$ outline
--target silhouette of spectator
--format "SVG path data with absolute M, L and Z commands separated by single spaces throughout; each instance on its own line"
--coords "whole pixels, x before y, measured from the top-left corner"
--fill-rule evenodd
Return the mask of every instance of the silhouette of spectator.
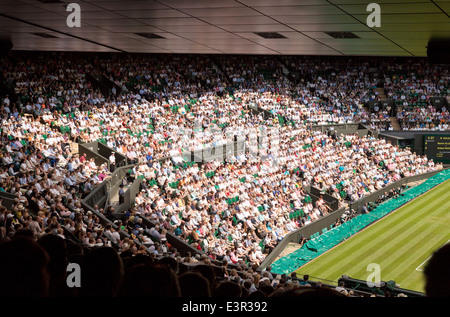
M 32 230 L 23 228 L 19 229 L 15 232 L 14 237 L 28 237 L 34 239 L 35 237 L 35 236 Z
M 125 260 L 123 257 L 122 259 L 124 266 L 124 273 L 125 273 L 131 268 L 135 265 L 141 264 L 150 265 L 154 263 L 153 259 L 148 255 L 146 254 L 138 254 L 138 255 L 126 257 Z
M 434 252 L 424 271 L 425 279 L 425 292 L 427 297 L 450 297 L 450 244 L 446 244 Z
M 211 297 L 211 293 L 210 284 L 207 278 L 206 278 L 199 272 L 186 272 L 179 276 L 178 279 L 182 297 Z
M 232 281 L 222 281 L 216 288 L 213 293 L 213 297 L 216 298 L 238 298 L 242 297 L 242 289 L 240 285 Z
M 203 264 L 197 264 L 192 268 L 192 272 L 197 272 L 199 273 L 208 280 L 210 287 L 210 291 L 213 292 L 217 285 L 216 276 L 214 269 L 209 265 Z
M 178 269 L 179 264 L 176 259 L 173 258 L 169 256 L 166 256 L 162 258 L 157 262 L 159 263 L 168 265 L 177 275 L 179 269 L 179 267 Z
M 71 263 L 76 263 L 81 265 L 84 254 L 84 247 L 79 244 L 69 239 L 66 239 L 67 257 L 68 262 Z
M 267 297 L 274 292 L 275 289 L 274 288 L 271 284 L 265 284 L 265 283 L 260 287 L 259 291 L 260 289 L 264 294 Z
M 49 279 L 47 272 L 47 265 L 49 261 L 49 257 L 47 253 L 36 241 L 29 237 L 22 236 L 18 236 L 0 243 L 0 273 L 0 297 L 48 297 Z
M 127 267 L 122 279 L 117 296 L 120 297 L 180 297 L 180 289 L 177 277 L 172 269 L 165 264 L 153 263 L 138 263 L 138 264 Z
M 38 239 L 37 242 L 45 249 L 49 256 L 49 262 L 47 266 L 47 269 L 49 277 L 49 297 L 61 296 L 64 297 L 73 295 L 75 288 L 71 288 L 67 287 L 66 278 L 67 266 L 69 263 L 67 257 L 67 250 L 66 241 L 62 238 L 53 234 L 46 234 Z
M 247 292 L 247 298 L 254 290 L 255 292 L 254 286 L 252 282 L 252 280 L 248 279 L 247 279 L 243 281 L 243 289 L 244 287 L 246 294 Z
M 79 290 L 81 297 L 112 297 L 116 296 L 123 273 L 123 264 L 121 259 L 116 250 L 111 247 L 99 247 L 86 253 L 81 264 L 81 286 Z
M 249 294 L 249 299 L 265 298 L 266 296 L 264 292 L 260 290 L 257 290 Z
M 121 257 L 123 263 L 126 263 L 129 259 L 133 257 L 133 253 L 132 251 L 128 249 L 129 250 L 125 250 L 120 253 L 120 257 Z

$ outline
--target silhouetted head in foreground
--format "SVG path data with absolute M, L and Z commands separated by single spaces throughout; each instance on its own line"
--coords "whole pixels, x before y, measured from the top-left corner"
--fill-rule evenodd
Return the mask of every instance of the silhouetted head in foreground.
M 175 272 L 165 264 L 153 263 L 146 263 L 138 263 L 128 267 L 124 275 L 119 288 L 118 297 L 180 297 L 180 289 Z
M 123 273 L 123 264 L 119 255 L 115 249 L 111 247 L 100 247 L 89 252 L 84 256 L 82 265 L 81 266 L 81 280 L 80 295 L 83 297 L 112 297 L 116 296 Z
M 47 265 L 49 261 L 49 257 L 46 251 L 32 238 L 23 236 L 19 236 L 7 241 L 0 243 L 0 297 L 48 297 L 49 277 L 47 273 Z
M 242 289 L 241 288 L 237 283 L 230 281 L 222 281 L 217 287 L 214 291 L 213 293 L 213 297 L 220 298 L 227 297 L 236 298 L 241 297 L 242 293 Z
M 49 277 L 49 296 L 67 296 L 69 292 L 66 282 L 66 271 L 68 263 L 67 254 L 67 249 L 65 239 L 59 236 L 52 234 L 46 234 L 38 239 L 37 241 L 40 246 L 43 247 L 49 256 L 49 261 L 47 266 L 47 270 Z
M 178 277 L 178 281 L 180 288 L 182 297 L 211 297 L 210 284 L 208 280 L 198 272 L 186 272 Z
M 425 285 L 425 292 L 428 297 L 450 297 L 450 244 L 447 244 L 442 247 L 434 252 L 428 263 L 425 268 L 424 273 L 426 282 Z

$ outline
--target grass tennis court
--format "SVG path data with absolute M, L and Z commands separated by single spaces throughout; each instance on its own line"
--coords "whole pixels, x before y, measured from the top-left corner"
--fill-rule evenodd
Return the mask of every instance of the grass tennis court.
M 366 269 L 371 262 L 379 265 L 381 270 L 381 280 L 385 281 L 394 280 L 401 288 L 424 292 L 424 283 L 423 270 L 430 255 L 450 240 L 450 179 L 440 185 L 418 197 L 389 215 L 368 227 L 339 245 L 303 266 L 296 271 L 300 275 L 307 274 L 311 276 L 336 282 L 343 274 L 356 279 L 366 280 L 371 272 Z

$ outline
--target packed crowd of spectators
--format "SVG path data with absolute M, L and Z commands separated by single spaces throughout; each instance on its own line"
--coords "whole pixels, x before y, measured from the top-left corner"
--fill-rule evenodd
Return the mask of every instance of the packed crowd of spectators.
M 397 115 L 402 130 L 439 131 L 445 131 L 449 130 L 449 121 L 450 115 L 445 104 L 438 107 L 432 103 L 432 98 L 439 97 L 448 98 L 450 91 L 450 74 L 446 65 L 431 65 L 416 62 L 403 65 L 397 64 L 388 66 L 383 68 L 386 78 L 384 88 L 387 96 L 394 101 L 395 105 L 399 108 Z
M 448 96 L 450 87 L 449 85 L 450 75 L 447 65 L 433 65 L 419 61 L 410 61 L 407 63 L 389 63 L 383 66 L 378 69 L 383 73 L 386 79 L 384 86 L 387 96 L 395 101 L 397 105 L 401 105 L 404 108 L 409 108 L 429 102 L 431 97 L 441 97 Z
M 9 210 L 1 205 L 2 233 L 3 238 L 13 235 L 15 231 L 24 228 L 32 228 L 34 234 L 38 236 L 51 232 L 63 235 L 66 228 L 87 244 L 103 245 L 109 243 L 104 240 L 89 239 L 86 229 L 100 226 L 99 219 L 92 215 L 86 214 L 81 204 L 81 200 L 92 191 L 95 186 L 105 180 L 110 173 L 107 169 L 105 164 L 97 166 L 93 159 L 89 160 L 72 152 L 68 136 L 49 128 L 31 116 L 19 117 L 2 117 L 2 130 L 1 139 L 2 145 L 0 175 L 0 191 L 15 195 L 14 203 Z
M 407 131 L 446 131 L 450 130 L 449 121 L 450 123 L 450 112 L 448 111 L 446 106 L 444 106 L 439 110 L 432 106 L 431 104 L 426 107 L 415 107 L 411 110 L 403 109 L 397 113 L 397 117 L 401 126 L 402 130 Z
M 359 199 L 401 178 L 441 169 L 441 165 L 379 139 L 310 130 L 310 124 L 364 122 L 379 128 L 386 119 L 386 112 L 368 113 L 363 106 L 365 101 L 378 98 L 373 89 L 375 83 L 367 77 L 368 61 L 321 61 L 317 59 L 253 57 L 238 58 L 187 56 L 161 57 L 133 55 L 122 58 L 116 55 L 80 55 L 51 53 L 51 57 L 24 53 L 13 59 L 4 58 L 1 68 L 3 75 L 18 97 L 16 104 L 5 97 L 0 113 L 2 124 L 2 162 L 0 190 L 17 195 L 17 203 L 10 209 L 2 208 L 2 237 L 9 237 L 22 228 L 32 228 L 37 237 L 51 232 L 74 236 L 86 246 L 117 245 L 119 252 L 163 254 L 171 252 L 164 235 L 171 232 L 216 260 L 242 265 L 258 265 L 286 234 L 327 215 L 329 208 L 322 198 L 313 203 L 305 189 L 311 185 L 335 197 L 341 204 Z M 99 211 L 117 226 L 103 225 L 97 215 L 83 208 L 80 200 L 111 174 L 105 166 L 96 166 L 94 162 L 71 152 L 70 143 L 98 141 L 126 156 L 129 162 L 134 164 L 133 177 L 143 177 L 143 185 L 132 209 L 120 220 L 115 219 L 113 206 Z M 225 144 L 235 137 L 243 139 L 251 152 L 200 165 L 186 163 L 181 157 L 191 151 Z M 115 84 L 109 94 L 103 94 L 88 76 L 103 76 Z M 256 106 L 271 112 L 270 120 L 251 111 L 250 106 Z M 149 228 L 142 222 L 143 217 L 151 219 L 155 225 Z

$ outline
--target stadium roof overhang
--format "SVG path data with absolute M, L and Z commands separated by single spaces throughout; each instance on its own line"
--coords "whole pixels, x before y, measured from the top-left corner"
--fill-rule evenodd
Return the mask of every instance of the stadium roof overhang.
M 427 45 L 430 39 L 450 37 L 450 0 L 381 0 L 377 1 L 355 0 L 141 0 L 1 0 L 0 5 L 0 37 L 11 40 L 14 50 L 75 51 L 104 52 L 165 53 L 244 54 L 305 55 L 427 56 Z M 379 26 L 368 25 L 368 21 L 377 22 L 376 12 L 367 7 L 372 1 L 380 6 Z M 74 17 L 75 11 L 66 11 L 70 3 L 80 5 L 79 21 Z M 68 17 L 71 22 L 81 21 L 79 27 L 68 26 Z

